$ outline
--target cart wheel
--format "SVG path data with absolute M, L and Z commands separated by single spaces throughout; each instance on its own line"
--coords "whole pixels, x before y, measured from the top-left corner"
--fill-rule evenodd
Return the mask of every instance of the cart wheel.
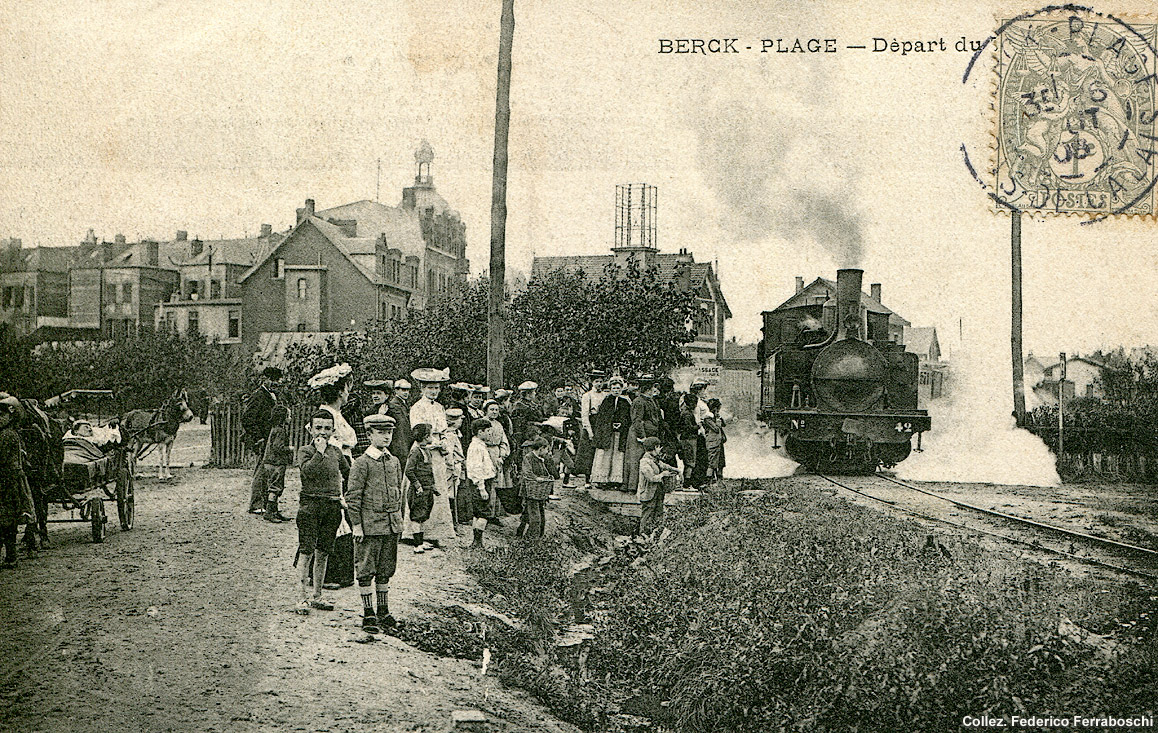
M 116 489 L 116 496 L 119 520 L 122 530 L 129 530 L 133 528 L 135 512 L 134 482 L 131 470 L 124 466 L 118 473 Z
M 94 543 L 99 543 L 103 542 L 105 535 L 105 528 L 106 516 L 103 501 L 100 497 L 90 499 L 88 513 L 91 521 L 92 529 L 92 538 Z

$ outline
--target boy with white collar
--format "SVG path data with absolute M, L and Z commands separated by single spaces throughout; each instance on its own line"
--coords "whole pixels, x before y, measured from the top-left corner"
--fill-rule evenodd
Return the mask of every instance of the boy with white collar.
M 398 540 L 403 528 L 402 509 L 402 471 L 398 459 L 388 451 L 396 421 L 388 415 L 374 414 L 366 417 L 364 423 L 369 432 L 370 446 L 353 463 L 348 481 L 346 497 L 355 544 L 355 571 L 364 610 L 362 628 L 369 633 L 378 633 L 383 626 L 390 627 L 396 625 L 388 606 L 388 583 L 396 568 Z

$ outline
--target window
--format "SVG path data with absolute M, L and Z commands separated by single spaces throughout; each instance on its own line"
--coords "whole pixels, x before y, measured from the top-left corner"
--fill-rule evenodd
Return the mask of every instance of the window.
M 185 290 L 186 294 L 189 299 L 198 299 L 198 295 L 199 289 L 199 282 L 196 280 L 187 280 Z
M 132 303 L 132 296 L 133 286 L 131 282 L 122 283 L 121 290 L 121 302 L 126 303 Z
M 115 304 L 117 301 L 117 292 L 116 285 L 111 283 L 106 283 L 104 287 L 104 299 L 106 304 Z
M 282 279 L 284 275 L 285 260 L 280 258 L 274 260 L 274 266 L 272 272 L 272 279 Z
M 305 278 L 299 278 L 297 282 L 297 296 L 299 300 L 305 300 L 308 296 L 308 280 Z
M 221 297 L 221 280 L 212 279 L 210 282 L 210 299 L 217 299 Z
M 195 309 L 190 309 L 188 313 L 187 322 L 187 333 L 190 335 L 198 335 L 200 330 L 199 327 L 199 312 Z
M 1085 389 L 1085 393 L 1086 397 L 1094 397 L 1094 384 L 1088 384 Z
M 9 286 L 3 288 L 2 305 L 4 308 L 8 308 L 12 307 L 13 295 L 13 288 Z
M 228 314 L 228 338 L 240 338 L 240 326 L 241 314 L 240 310 L 230 310 Z

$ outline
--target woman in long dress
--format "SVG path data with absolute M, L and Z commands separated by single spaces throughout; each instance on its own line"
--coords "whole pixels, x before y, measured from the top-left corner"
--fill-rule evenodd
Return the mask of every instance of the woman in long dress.
M 631 405 L 629 400 L 623 396 L 624 380 L 619 377 L 613 377 L 609 383 L 610 393 L 602 402 L 591 420 L 594 434 L 595 453 L 593 461 L 591 483 L 595 485 L 611 485 L 621 490 L 626 477 L 625 472 L 625 456 L 624 451 L 631 418 Z
M 449 370 L 423 368 L 412 371 L 411 377 L 419 383 L 422 395 L 410 408 L 409 417 L 412 426 L 424 423 L 431 426 L 432 441 L 430 455 L 431 468 L 434 476 L 436 496 L 428 519 L 420 523 L 411 522 L 409 528 L 411 535 L 420 532 L 424 540 L 435 540 L 442 546 L 451 544 L 456 536 L 448 499 L 450 495 L 450 486 L 446 455 L 449 449 L 446 441 L 448 426 L 444 406 L 437 401 L 444 383 L 449 381 Z

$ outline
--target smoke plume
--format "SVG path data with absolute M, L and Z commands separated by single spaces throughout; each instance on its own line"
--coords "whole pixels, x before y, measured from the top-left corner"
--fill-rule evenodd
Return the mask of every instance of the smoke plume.
M 725 209 L 720 214 L 720 224 L 733 235 L 747 242 L 760 242 L 773 237 L 792 243 L 808 239 L 828 252 L 839 267 L 860 267 L 863 257 L 862 217 L 856 209 L 855 171 L 834 152 L 842 148 L 826 131 L 836 129 L 837 121 L 825 122 L 833 113 L 831 107 L 816 104 L 827 97 L 818 91 L 816 84 L 824 85 L 815 72 L 802 75 L 813 83 L 783 84 L 779 78 L 760 89 L 720 91 L 721 86 L 714 86 L 689 122 L 697 141 L 697 159 L 703 176 Z

